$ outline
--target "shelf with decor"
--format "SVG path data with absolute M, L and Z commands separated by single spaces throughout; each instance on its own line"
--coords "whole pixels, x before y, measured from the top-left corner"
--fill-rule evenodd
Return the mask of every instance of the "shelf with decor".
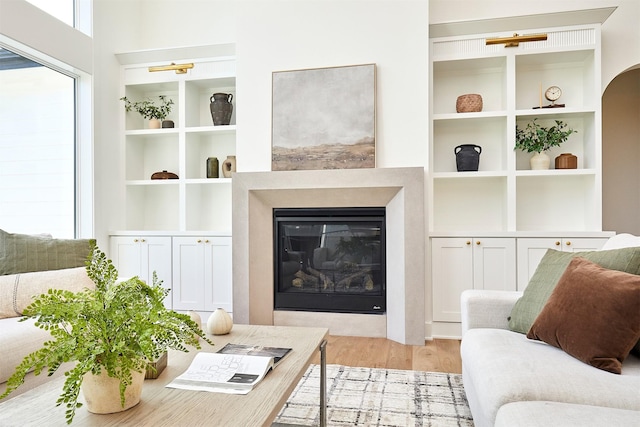
M 122 67 L 123 85 L 121 95 L 133 103 L 148 99 L 155 100 L 162 95 L 172 102 L 167 119 L 172 120 L 174 127 L 151 129 L 142 114 L 138 110 L 123 111 L 124 186 L 127 206 L 123 230 L 156 230 L 164 232 L 180 232 L 192 230 L 207 230 L 226 233 L 231 231 L 231 178 L 223 176 L 222 165 L 228 156 L 235 156 L 236 121 L 235 108 L 235 58 L 229 54 L 218 57 L 172 60 L 176 64 L 188 63 L 194 66 L 181 72 L 172 71 L 150 72 L 149 68 L 167 64 L 163 62 L 126 63 Z M 223 100 L 222 105 L 230 115 L 214 122 L 212 103 L 214 94 Z M 207 160 L 210 156 L 218 159 L 218 173 L 207 174 Z M 151 179 L 153 175 L 164 171 L 176 179 Z M 218 214 L 210 215 L 200 211 L 214 206 Z M 180 55 L 180 49 L 172 49 L 172 54 Z
M 597 184 L 601 179 L 600 56 L 600 26 L 596 24 L 537 29 L 548 34 L 548 39 L 507 48 L 503 45 L 486 45 L 486 38 L 504 36 L 500 34 L 474 34 L 431 39 L 431 138 L 429 146 L 429 184 L 431 192 L 430 232 L 444 232 L 451 230 L 514 232 L 548 228 L 558 230 L 566 224 L 571 230 L 588 231 L 601 231 L 600 213 L 587 217 L 576 208 L 565 208 L 564 213 L 575 213 L 579 218 L 574 224 L 564 220 L 552 221 L 554 209 L 546 204 L 559 204 L 570 187 L 578 207 L 591 206 L 591 210 L 601 211 L 601 186 Z M 550 150 L 551 166 L 548 170 L 531 170 L 530 161 L 532 154 L 516 148 L 516 127 L 523 127 L 533 120 L 544 126 L 551 126 L 559 119 L 575 130 L 563 144 Z M 478 158 L 477 169 L 459 169 L 457 148 L 465 145 L 477 146 Z M 482 97 L 481 109 L 459 111 L 458 97 L 476 93 Z M 566 152 L 577 157 L 576 169 L 554 169 L 554 158 Z M 535 197 L 522 193 L 535 192 L 537 185 L 548 194 L 535 203 Z M 545 99 L 545 90 L 557 85 L 557 98 L 553 101 Z M 542 215 L 528 214 L 530 204 L 543 204 L 535 207 Z M 546 108 L 552 103 L 563 103 L 564 107 Z M 473 220 L 463 213 L 473 208 Z

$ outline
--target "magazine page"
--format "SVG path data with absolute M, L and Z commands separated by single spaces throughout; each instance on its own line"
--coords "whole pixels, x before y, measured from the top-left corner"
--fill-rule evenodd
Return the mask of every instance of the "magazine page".
M 271 357 L 274 359 L 274 366 L 277 366 L 281 361 L 291 350 L 291 348 L 250 345 L 228 343 L 218 351 L 218 353 L 229 354 L 240 354 Z
M 273 359 L 268 357 L 245 355 L 200 352 L 195 357 L 187 370 L 167 385 L 167 387 L 180 389 L 238 394 L 247 394 L 266 374 L 273 366 Z

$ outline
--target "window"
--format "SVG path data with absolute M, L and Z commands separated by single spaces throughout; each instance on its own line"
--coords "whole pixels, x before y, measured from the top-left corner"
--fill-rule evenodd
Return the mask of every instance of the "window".
M 76 146 L 75 117 L 76 79 L 6 49 L 0 49 L 0 144 L 0 228 L 10 232 L 31 233 L 49 233 L 58 238 L 73 238 L 76 234 Z

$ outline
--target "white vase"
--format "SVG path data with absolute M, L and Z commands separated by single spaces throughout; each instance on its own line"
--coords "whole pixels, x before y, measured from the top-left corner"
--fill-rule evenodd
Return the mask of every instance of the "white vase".
M 145 371 L 140 372 L 132 371 L 133 381 L 125 390 L 125 403 L 122 407 L 120 396 L 119 386 L 120 380 L 116 378 L 109 377 L 105 369 L 102 369 L 100 375 L 95 375 L 88 371 L 84 376 L 81 388 L 85 399 L 87 410 L 92 413 L 99 414 L 106 414 L 120 412 L 124 411 L 138 404 L 141 396 L 145 375 Z
M 231 330 L 233 326 L 233 322 L 231 317 L 223 308 L 217 308 L 209 317 L 207 323 L 207 329 L 209 334 L 216 335 L 221 335 L 228 334 Z
M 536 153 L 530 158 L 530 162 L 531 170 L 545 170 L 549 169 L 550 163 L 550 158 L 546 152 L 542 152 L 540 153 Z

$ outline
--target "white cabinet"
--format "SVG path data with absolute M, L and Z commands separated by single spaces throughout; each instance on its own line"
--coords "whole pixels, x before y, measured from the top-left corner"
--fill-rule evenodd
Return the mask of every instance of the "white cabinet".
M 460 322 L 460 296 L 463 290 L 471 289 L 515 290 L 516 272 L 516 247 L 514 238 L 479 238 L 431 238 L 432 262 L 432 277 L 434 322 Z
M 517 270 L 518 274 L 517 285 L 517 290 L 522 291 L 526 288 L 531 277 L 534 273 L 540 261 L 548 249 L 554 249 L 560 251 L 574 252 L 600 250 L 607 240 L 606 237 L 601 238 L 566 237 L 562 238 L 521 238 L 517 239 Z
M 110 236 L 110 258 L 117 269 L 120 277 L 130 277 L 137 276 L 148 283 L 151 283 L 154 271 L 157 275 L 158 279 L 162 280 L 163 287 L 170 290 L 172 286 L 172 272 L 171 268 L 172 252 L 171 237 L 163 236 Z M 165 300 L 165 306 L 171 309 L 171 292 Z
M 189 310 L 211 312 L 217 308 L 222 308 L 232 313 L 232 303 L 231 236 L 186 236 L 184 237 L 173 237 L 173 309 L 178 310 Z
M 176 55 L 176 63 L 193 62 L 193 67 L 181 75 L 173 71 L 149 72 L 149 67 L 169 63 L 140 63 L 122 65 L 122 90 L 121 95 L 134 102 L 150 98 L 154 101 L 160 95 L 164 95 L 174 101 L 173 109 L 167 118 L 175 122 L 175 128 L 149 129 L 147 122 L 136 111 L 126 112 L 122 105 L 122 147 L 124 163 L 122 181 L 126 207 L 125 222 L 120 228 L 124 230 L 200 231 L 231 232 L 231 178 L 223 178 L 221 167 L 227 156 L 236 154 L 235 147 L 236 120 L 235 115 L 235 59 L 232 55 L 184 61 L 177 60 L 185 53 L 176 48 L 171 53 Z M 217 92 L 232 94 L 234 107 L 230 124 L 214 126 L 210 110 L 210 97 Z M 206 163 L 208 157 L 217 157 L 220 166 L 219 178 L 207 178 Z M 166 171 L 177 174 L 177 179 L 151 180 L 152 173 Z M 124 54 L 118 56 L 123 62 L 130 57 Z
M 601 231 L 601 125 L 600 28 L 598 24 L 569 27 L 542 29 L 549 36 L 546 41 L 520 43 L 518 48 L 484 44 L 487 37 L 511 36 L 514 32 L 523 33 L 517 28 L 503 34 L 479 34 L 431 39 L 431 136 L 429 146 L 429 231 L 434 232 L 544 232 Z M 549 154 L 552 159 L 562 153 L 572 153 L 578 156 L 578 169 L 531 171 L 529 163 L 530 154 L 515 149 L 515 126 L 523 126 L 534 118 L 545 127 L 555 120 L 563 120 L 576 131 L 562 146 L 552 149 Z M 457 172 L 454 150 L 460 144 L 475 144 L 482 147 L 478 172 Z M 483 97 L 483 108 L 481 112 L 456 113 L 456 97 L 468 93 L 477 93 Z M 540 94 L 551 85 L 561 86 L 563 93 L 558 103 L 566 104 L 564 108 L 533 108 L 548 103 Z

